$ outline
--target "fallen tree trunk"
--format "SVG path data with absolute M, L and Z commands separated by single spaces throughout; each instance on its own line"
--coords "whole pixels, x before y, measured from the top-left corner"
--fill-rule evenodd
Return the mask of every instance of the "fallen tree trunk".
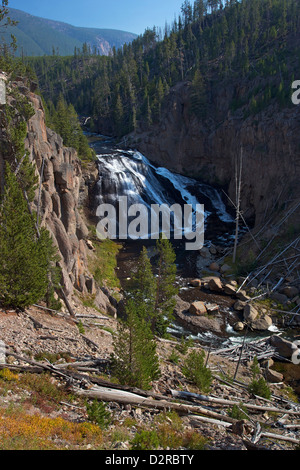
M 238 421 L 222 414 L 214 412 L 203 407 L 177 403 L 165 400 L 156 400 L 138 395 L 129 392 L 101 387 L 93 388 L 95 389 L 84 390 L 73 387 L 73 391 L 78 395 L 87 398 L 95 399 L 107 402 L 111 401 L 123 404 L 129 404 L 149 408 L 163 410 L 173 410 L 183 414 L 194 414 L 196 413 L 233 424 Z
M 174 398 L 188 399 L 189 398 L 196 399 L 200 401 L 211 402 L 209 403 L 219 404 L 225 406 L 229 406 L 238 405 L 241 403 L 238 401 L 228 400 L 202 395 L 197 394 L 189 392 L 170 390 L 171 393 Z M 276 407 L 256 405 L 242 402 L 245 407 L 254 411 L 258 411 L 263 412 L 267 411 L 272 412 L 289 414 L 296 415 L 300 415 L 300 411 L 281 409 Z
M 286 436 L 278 434 L 266 432 L 262 432 L 261 434 L 261 438 L 262 437 L 273 439 L 282 440 L 296 444 L 300 445 L 300 440 L 298 439 L 293 438 L 289 436 Z
M 231 427 L 232 425 L 232 423 L 227 422 L 219 420 L 212 418 L 202 416 L 198 415 L 191 415 L 193 416 L 189 416 L 189 420 L 193 425 L 197 425 L 200 422 L 202 422 L 215 425 L 222 426 L 226 428 Z
M 43 368 L 42 367 L 34 366 L 26 366 L 16 365 L 4 364 L 0 364 L 0 370 L 7 369 L 12 370 L 10 371 L 25 372 L 36 373 L 38 374 L 43 372 Z

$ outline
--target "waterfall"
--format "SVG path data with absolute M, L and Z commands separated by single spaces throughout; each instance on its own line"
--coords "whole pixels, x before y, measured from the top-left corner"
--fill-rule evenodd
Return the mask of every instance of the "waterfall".
M 234 218 L 228 211 L 223 201 L 221 192 L 210 186 L 199 182 L 191 178 L 172 172 L 165 168 L 156 166 L 138 151 L 113 149 L 109 152 L 98 155 L 99 178 L 97 190 L 97 205 L 110 204 L 117 206 L 119 197 L 126 197 L 129 204 L 142 204 L 149 209 L 154 204 L 160 205 L 165 204 L 170 207 L 174 204 L 185 205 L 190 205 L 193 209 L 202 204 L 204 205 L 204 214 L 205 230 L 209 229 L 210 233 L 216 232 L 215 242 L 223 243 L 229 241 L 232 236 L 233 230 Z

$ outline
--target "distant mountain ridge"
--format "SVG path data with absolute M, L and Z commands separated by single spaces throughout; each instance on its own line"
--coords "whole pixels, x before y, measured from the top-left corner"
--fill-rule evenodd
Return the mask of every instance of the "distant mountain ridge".
M 17 50 L 16 55 L 35 56 L 52 55 L 54 52 L 60 56 L 73 55 L 75 48 L 82 49 L 84 42 L 90 47 L 92 51 L 96 50 L 101 55 L 108 55 L 113 47 L 119 48 L 135 39 L 137 35 L 133 33 L 112 29 L 108 29 L 77 27 L 63 22 L 51 20 L 35 16 L 16 9 L 10 8 L 9 13 L 10 17 L 18 22 L 17 26 L 7 28 L 6 32 L 1 34 L 0 40 L 10 37 L 13 33 L 17 40 Z

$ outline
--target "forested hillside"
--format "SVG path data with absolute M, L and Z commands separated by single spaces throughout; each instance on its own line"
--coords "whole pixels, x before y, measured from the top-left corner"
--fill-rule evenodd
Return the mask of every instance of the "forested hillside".
M 114 49 L 111 57 L 98 57 L 85 47 L 68 57 L 46 57 L 30 59 L 29 62 L 36 72 L 42 93 L 50 106 L 57 101 L 57 97 L 62 93 L 67 102 L 72 104 L 79 114 L 92 117 L 91 123 L 92 129 L 121 136 L 139 128 L 146 129 L 152 124 L 159 121 L 164 100 L 172 86 L 181 81 L 188 80 L 192 83 L 190 96 L 192 112 L 201 120 L 211 117 L 214 112 L 211 98 L 220 87 L 227 83 L 242 80 L 246 83 L 234 96 L 228 109 L 224 109 L 224 114 L 241 110 L 245 116 L 255 115 L 275 100 L 279 106 L 290 106 L 291 85 L 297 71 L 299 52 L 300 5 L 297 0 L 226 0 L 224 7 L 221 1 L 196 0 L 192 3 L 187 0 L 182 4 L 181 13 L 172 25 L 166 25 L 163 34 L 155 28 L 146 30 L 144 34 L 122 49 Z

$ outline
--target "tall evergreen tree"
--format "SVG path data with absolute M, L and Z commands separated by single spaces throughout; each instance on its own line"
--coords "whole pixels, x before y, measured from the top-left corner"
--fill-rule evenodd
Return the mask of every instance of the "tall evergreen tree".
M 146 247 L 143 247 L 138 260 L 137 265 L 137 270 L 133 277 L 133 284 L 132 295 L 137 305 L 141 308 L 146 309 L 147 312 L 146 317 L 149 321 L 153 317 L 154 311 L 154 307 L 156 295 L 156 283 L 155 278 L 152 271 L 152 267 L 147 251 Z
M 134 301 L 139 316 L 144 319 L 150 324 L 153 334 L 160 336 L 165 336 L 168 327 L 172 318 L 177 290 L 175 286 L 176 274 L 176 266 L 175 262 L 176 256 L 172 246 L 169 240 L 161 238 L 156 245 L 158 256 L 156 268 L 157 272 L 154 274 L 152 266 L 147 253 L 147 250 L 144 246 L 137 263 L 137 270 L 133 277 L 133 284 L 130 293 L 130 299 Z
M 125 322 L 120 323 L 119 330 L 114 342 L 114 351 L 112 357 L 112 374 L 117 377 L 121 383 L 145 389 L 151 388 L 151 382 L 159 377 L 160 373 L 159 368 L 159 362 L 156 351 L 156 344 L 153 338 L 149 322 L 139 314 L 138 307 L 132 299 L 127 304 L 126 313 L 127 311 L 127 318 Z
M 15 175 L 7 164 L 6 171 L 5 188 L 0 208 L 0 301 L 3 305 L 23 308 L 35 303 L 46 295 L 49 287 L 49 273 L 56 261 L 54 248 L 48 232 L 43 228 L 40 233 L 40 237 L 37 237 L 35 221 L 30 213 L 21 188 Z
M 156 333 L 160 336 L 164 336 L 173 317 L 173 313 L 176 301 L 174 296 L 179 292 L 175 285 L 176 277 L 176 263 L 175 265 L 176 256 L 173 247 L 168 239 L 161 237 L 157 242 L 156 246 L 158 251 L 157 272 L 156 298 L 155 301 L 155 314 L 153 328 Z

